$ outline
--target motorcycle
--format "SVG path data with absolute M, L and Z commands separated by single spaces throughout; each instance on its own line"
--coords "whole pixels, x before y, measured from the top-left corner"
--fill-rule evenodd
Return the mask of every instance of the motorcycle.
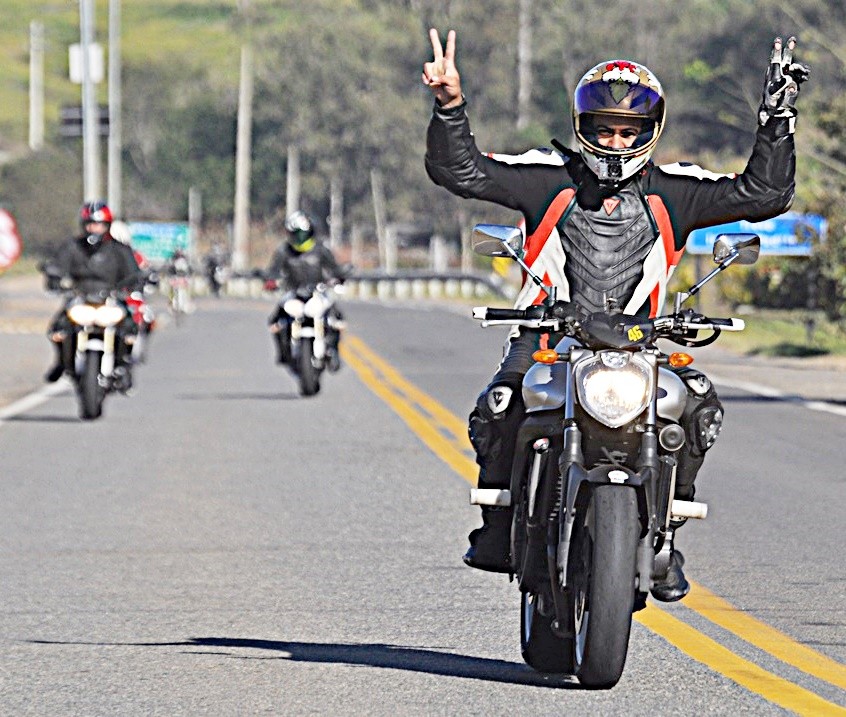
M 222 289 L 228 278 L 228 272 L 226 266 L 215 261 L 209 260 L 206 265 L 206 277 L 210 293 L 215 297 L 219 297 Z
M 136 337 L 123 337 L 119 332 L 119 327 L 128 313 L 114 293 L 101 293 L 91 294 L 77 294 L 66 305 L 65 313 L 72 327 L 72 334 L 61 331 L 54 333 L 51 339 L 56 342 L 71 342 L 70 346 L 61 353 L 71 359 L 64 371 L 72 377 L 76 385 L 81 417 L 86 420 L 96 419 L 102 415 L 102 405 L 106 394 L 115 391 L 125 392 L 132 386 L 128 367 L 116 365 L 115 345 L 119 341 L 131 342 Z
M 521 260 L 522 232 L 516 227 L 477 224 L 472 235 L 476 253 L 515 259 L 529 278 L 547 293 L 543 303 L 523 310 L 476 307 L 473 314 L 484 326 L 513 325 L 564 333 L 554 348 L 537 351 L 522 384 L 526 412 L 517 434 L 510 489 L 471 489 L 471 504 L 513 507 L 510 565 L 521 593 L 521 649 L 524 660 L 538 671 L 573 675 L 587 688 L 611 688 L 620 680 L 627 655 L 633 612 L 644 607 L 652 582 L 665 576 L 669 567 L 673 527 L 686 519 L 707 517 L 707 504 L 673 499 L 678 452 L 686 440 L 681 420 L 688 396 L 683 380 L 670 369 L 688 366 L 693 360 L 688 353 L 663 351 L 656 343 L 662 339 L 690 348 L 710 344 L 724 331 L 743 330 L 743 320 L 709 318 L 681 305 L 730 264 L 753 264 L 758 258 L 761 240 L 755 235 L 719 235 L 712 254 L 717 267 L 687 291 L 676 294 L 673 313 L 649 319 L 626 315 L 609 300 L 603 312 L 589 312 L 573 304 L 557 300 L 555 287 L 548 286 Z
M 337 349 L 341 331 L 346 327 L 335 308 L 337 294 L 342 293 L 341 283 L 321 283 L 304 286 L 285 294 L 280 301 L 279 319 L 270 326 L 270 332 L 281 335 L 278 339 L 287 349 L 282 351 L 286 362 L 297 378 L 301 395 L 311 396 L 319 393 L 321 376 L 324 370 L 335 372 L 341 367 Z
M 142 290 L 137 290 L 131 292 L 126 298 L 127 307 L 138 328 L 138 332 L 132 347 L 132 358 L 135 363 L 142 363 L 146 360 L 149 338 L 156 324 L 155 312 L 148 302 Z

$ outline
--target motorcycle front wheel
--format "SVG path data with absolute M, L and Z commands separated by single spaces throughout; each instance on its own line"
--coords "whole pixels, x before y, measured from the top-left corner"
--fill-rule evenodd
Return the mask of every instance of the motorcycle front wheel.
M 98 351 L 87 351 L 82 371 L 78 379 L 78 391 L 80 406 L 80 417 L 85 420 L 91 420 L 100 417 L 102 413 L 102 404 L 105 392 L 99 382 L 101 355 Z
M 635 592 L 636 554 L 640 530 L 637 496 L 632 488 L 613 485 L 600 485 L 595 488 L 589 505 L 578 514 L 574 528 L 568 564 L 568 585 L 571 601 L 574 637 L 573 650 L 574 673 L 584 687 L 603 689 L 611 688 L 619 681 L 626 661 Z
M 311 396 L 316 394 L 320 389 L 320 379 L 318 369 L 315 367 L 313 359 L 313 343 L 314 339 L 310 337 L 300 338 L 299 353 L 297 359 L 297 371 L 299 380 L 301 396 Z

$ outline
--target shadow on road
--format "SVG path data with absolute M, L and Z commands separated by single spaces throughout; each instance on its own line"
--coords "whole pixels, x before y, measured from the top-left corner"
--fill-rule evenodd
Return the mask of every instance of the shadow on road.
M 31 422 L 54 423 L 81 423 L 83 420 L 75 416 L 57 415 L 32 415 L 20 414 L 3 419 L 3 422 L 9 423 L 18 422 Z
M 303 400 L 297 393 L 240 393 L 234 392 L 232 393 L 187 394 L 180 394 L 175 397 L 180 400 L 197 401 L 239 400 Z
M 426 649 L 383 644 L 345 644 L 294 642 L 222 637 L 204 637 L 175 642 L 109 643 L 97 642 L 30 640 L 30 644 L 147 647 L 183 647 L 218 648 L 212 653 L 238 659 L 269 659 L 234 652 L 239 649 L 255 649 L 281 653 L 270 658 L 300 662 L 369 666 L 379 668 L 396 669 L 429 674 L 511 684 L 528 685 L 560 689 L 580 689 L 578 683 L 571 678 L 558 675 L 547 675 L 536 672 L 524 664 L 455 654 Z M 219 648 L 229 648 L 232 652 L 222 652 Z M 207 654 L 203 651 L 195 654 Z

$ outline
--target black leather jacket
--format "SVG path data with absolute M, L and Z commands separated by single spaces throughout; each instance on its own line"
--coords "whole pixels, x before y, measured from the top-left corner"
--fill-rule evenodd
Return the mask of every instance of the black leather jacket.
M 266 273 L 266 278 L 279 280 L 283 289 L 290 291 L 328 281 L 332 279 L 344 279 L 344 274 L 331 250 L 323 244 L 318 242 L 311 250 L 304 252 L 298 252 L 285 242 L 276 250 Z
M 526 223 L 528 264 L 540 257 L 537 270 L 561 289 L 560 298 L 596 303 L 596 293 L 613 295 L 630 314 L 654 315 L 665 299 L 666 285 L 692 230 L 743 219 L 757 222 L 778 215 L 789 207 L 794 194 L 795 147 L 786 120 L 774 120 L 757 130 L 755 145 L 745 170 L 740 175 L 716 175 L 689 164 L 657 166 L 649 162 L 638 174 L 615 187 L 601 186 L 577 153 L 538 149 L 519 156 L 484 154 L 477 149 L 463 104 L 446 110 L 436 104 L 427 134 L 426 170 L 433 181 L 458 196 L 487 200 L 522 212 Z M 528 285 L 518 298 L 518 306 L 538 302 L 538 297 Z
M 91 245 L 87 240 L 87 235 L 81 235 L 69 240 L 61 246 L 55 257 L 46 263 L 44 271 L 49 278 L 70 278 L 73 283 L 73 288 L 84 293 L 92 293 L 117 289 L 137 289 L 143 284 L 144 274 L 138 265 L 131 248 L 115 240 L 107 233 L 100 242 Z

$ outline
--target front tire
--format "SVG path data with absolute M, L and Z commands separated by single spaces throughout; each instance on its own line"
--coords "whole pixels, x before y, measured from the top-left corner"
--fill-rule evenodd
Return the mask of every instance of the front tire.
M 94 351 L 87 351 L 82 372 L 78 380 L 78 390 L 80 405 L 80 417 L 84 420 L 91 420 L 100 417 L 102 413 L 102 404 L 105 393 L 99 382 L 101 357 L 101 353 Z
M 574 633 L 574 671 L 582 686 L 603 689 L 613 687 L 621 677 L 627 654 L 635 592 L 636 556 L 640 527 L 636 492 L 632 488 L 610 485 L 600 485 L 594 489 L 590 505 L 577 519 L 570 553 L 568 584 L 570 588 Z
M 319 373 L 313 362 L 313 343 L 314 339 L 310 337 L 300 339 L 297 371 L 299 379 L 301 396 L 311 396 L 316 394 L 320 390 Z

